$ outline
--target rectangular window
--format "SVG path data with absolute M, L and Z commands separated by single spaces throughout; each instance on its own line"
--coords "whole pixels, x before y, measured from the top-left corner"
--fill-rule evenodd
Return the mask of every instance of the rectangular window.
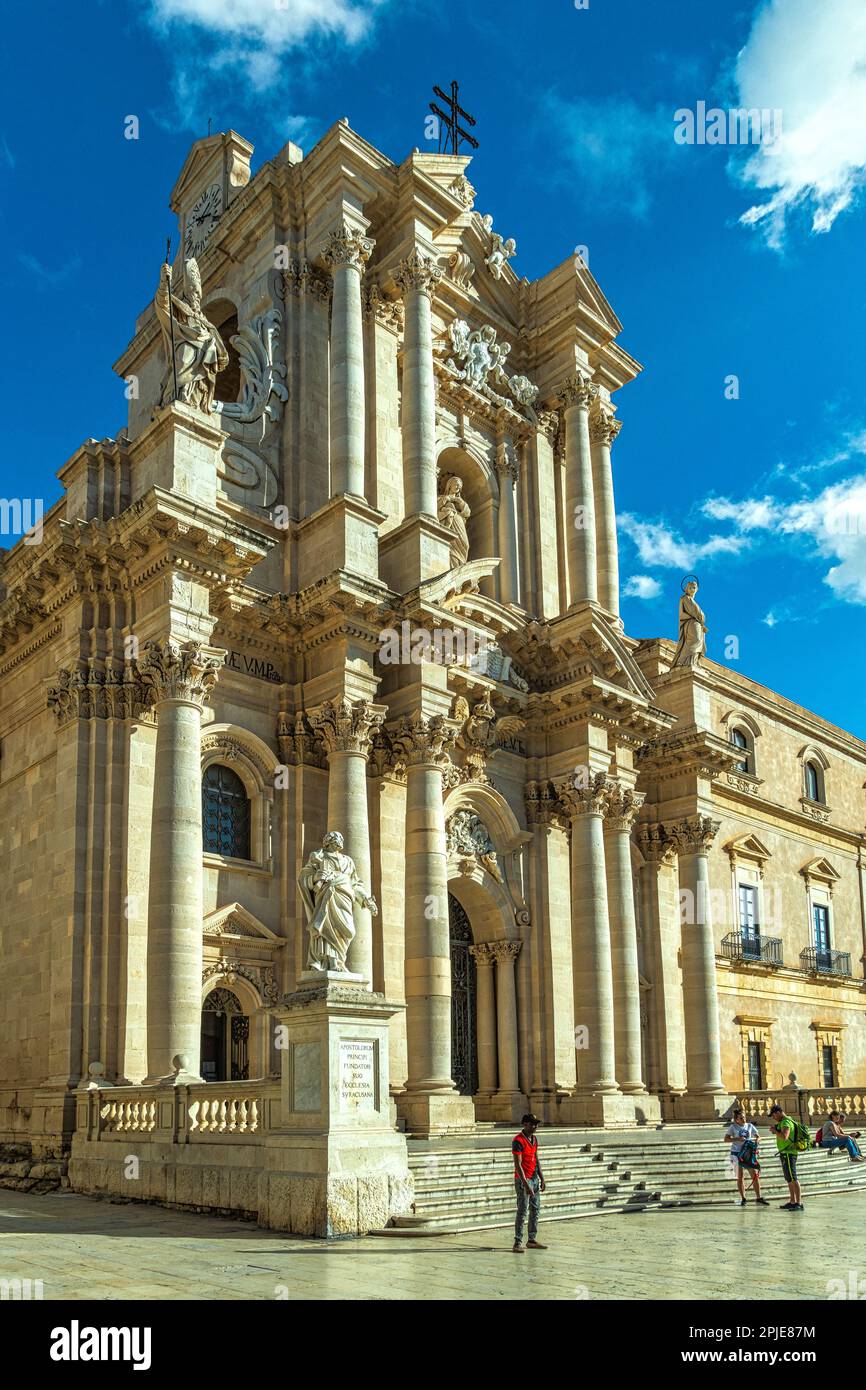
M 830 957 L 830 931 L 829 908 L 822 904 L 813 904 L 813 917 L 818 969 L 829 969 L 831 964 Z
M 823 1083 L 824 1088 L 832 1088 L 839 1084 L 836 1074 L 835 1049 L 833 1045 L 824 1044 L 822 1047 L 822 1061 Z
M 760 957 L 760 934 L 758 890 L 756 886 L 740 884 L 738 889 L 740 926 L 743 952 L 744 957 Z
M 762 1049 L 761 1043 L 749 1041 L 748 1046 L 748 1086 L 750 1090 L 760 1090 L 764 1089 Z

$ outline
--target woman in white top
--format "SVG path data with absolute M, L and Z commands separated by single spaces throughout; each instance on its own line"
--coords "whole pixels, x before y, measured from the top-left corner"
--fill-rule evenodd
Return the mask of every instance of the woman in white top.
M 762 1196 L 760 1188 L 760 1168 L 757 1155 L 759 1136 L 757 1128 L 747 1120 L 742 1108 L 737 1106 L 732 1115 L 732 1122 L 725 1131 L 724 1140 L 731 1145 L 731 1160 L 736 1166 L 736 1174 L 739 1197 L 739 1205 L 745 1205 L 744 1178 L 745 1171 L 749 1172 L 755 1195 L 756 1204 L 770 1205 Z

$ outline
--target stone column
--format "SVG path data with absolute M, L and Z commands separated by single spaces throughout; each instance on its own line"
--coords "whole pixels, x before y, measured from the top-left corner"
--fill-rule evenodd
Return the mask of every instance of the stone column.
M 496 468 L 499 486 L 498 535 L 500 562 L 498 570 L 501 603 L 519 603 L 519 570 L 517 528 L 515 509 L 515 489 L 519 472 L 519 465 L 509 441 L 501 437 L 497 446 Z
M 611 614 L 619 617 L 619 575 L 616 518 L 610 447 L 621 428 L 621 422 L 614 420 L 612 407 L 597 402 L 590 416 L 590 433 L 596 529 L 596 564 L 598 601 Z
M 685 1061 L 683 1003 L 680 976 L 681 930 L 676 869 L 677 859 L 676 847 L 661 825 L 641 823 L 637 832 L 638 844 L 645 861 L 641 870 L 642 899 L 645 909 L 644 929 L 649 939 L 647 953 L 652 973 L 649 1062 L 650 1073 L 647 1078 L 651 1089 L 657 1089 L 665 1101 L 674 1099 L 685 1091 Z M 671 1118 L 666 1106 L 664 1118 Z
M 407 1018 L 408 1071 L 405 1094 L 397 1101 L 412 1131 L 429 1133 L 465 1118 L 466 1123 L 475 1122 L 471 1099 L 458 1096 L 451 1073 L 451 972 L 446 849 L 442 770 L 453 737 L 441 714 L 429 718 L 419 713 L 402 719 L 391 736 L 395 750 L 406 764 L 405 963 Z
M 498 1094 L 502 1098 L 510 1101 L 519 1095 L 517 1019 L 517 1009 L 515 979 L 515 963 L 522 944 L 519 940 L 494 941 L 489 946 L 496 962 L 497 1038 L 498 1044 L 499 1080 Z
M 361 497 L 365 496 L 365 404 L 361 275 L 375 243 L 344 224 L 331 233 L 322 252 L 322 258 L 331 269 L 333 280 L 330 343 L 330 432 L 331 496 L 347 493 Z
M 614 1004 L 609 915 L 606 880 L 603 820 L 606 804 L 606 779 L 603 773 L 591 776 L 587 787 L 576 785 L 578 778 L 571 778 L 556 788 L 571 819 L 571 899 L 574 989 L 574 1017 L 577 1046 L 577 1095 L 618 1095 L 615 1066 Z
M 317 710 L 308 713 L 309 723 L 322 737 L 328 756 L 328 830 L 338 831 L 343 835 L 345 852 L 354 860 L 358 874 L 366 889 L 371 887 L 371 860 L 367 786 L 367 762 L 373 737 L 382 723 L 384 711 L 363 699 L 352 703 L 343 697 L 339 702 L 327 702 Z M 356 934 L 347 954 L 347 970 L 363 977 L 365 988 L 371 988 L 373 976 L 373 931 L 370 910 L 355 904 L 354 911 Z
M 494 959 L 490 943 L 480 943 L 469 948 L 476 963 L 477 1001 L 477 1035 L 478 1093 L 488 1098 L 497 1090 L 497 1031 L 493 971 Z
M 147 642 L 145 658 L 138 671 L 150 693 L 157 717 L 150 860 L 147 951 L 147 1031 L 148 1083 L 166 1077 L 179 1056 L 178 1082 L 199 1080 L 202 977 L 203 861 L 201 769 L 201 716 L 225 654 L 194 642 Z
M 682 966 L 686 1045 L 688 1095 L 710 1095 L 724 1091 L 721 1075 L 720 1034 L 716 977 L 715 948 L 709 884 L 708 853 L 721 822 L 704 815 L 697 815 L 667 828 L 679 854 L 680 888 L 683 895 L 682 928 Z
M 596 525 L 589 426 L 590 407 L 597 394 L 597 388 L 584 376 L 580 374 L 569 380 L 560 391 L 564 404 L 566 492 L 565 526 L 567 539 L 568 575 L 571 608 L 587 600 L 595 601 L 598 597 L 596 566 Z
M 616 1077 L 621 1090 L 626 1093 L 643 1095 L 646 1091 L 641 1064 L 641 1008 L 633 877 L 631 857 L 631 832 L 644 796 L 617 785 L 609 788 L 604 823 L 606 873 L 610 923 L 615 1033 Z
M 419 513 L 437 518 L 437 493 L 435 403 L 431 311 L 431 299 L 442 272 L 431 259 L 414 249 L 393 271 L 394 278 L 403 295 L 405 312 L 402 376 L 402 433 L 405 511 L 407 518 Z

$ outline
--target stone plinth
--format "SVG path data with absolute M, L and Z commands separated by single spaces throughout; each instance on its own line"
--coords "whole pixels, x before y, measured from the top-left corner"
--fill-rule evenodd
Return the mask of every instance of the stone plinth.
M 303 988 L 283 998 L 271 1012 L 282 1032 L 279 1038 L 282 1066 L 282 1128 L 266 1139 L 262 1181 L 265 1200 L 260 1203 L 260 1225 L 304 1235 L 333 1237 L 361 1234 L 385 1226 L 392 1217 L 410 1211 L 414 1188 L 408 1169 L 406 1139 L 393 1128 L 389 1086 L 388 1024 L 400 1006 L 388 1003 L 382 995 L 332 981 Z
M 372 508 L 361 498 L 345 495 L 332 499 L 298 526 L 299 548 L 298 588 L 302 589 L 331 575 L 338 570 L 346 570 L 373 580 L 378 579 L 378 528 L 385 519 L 384 514 Z

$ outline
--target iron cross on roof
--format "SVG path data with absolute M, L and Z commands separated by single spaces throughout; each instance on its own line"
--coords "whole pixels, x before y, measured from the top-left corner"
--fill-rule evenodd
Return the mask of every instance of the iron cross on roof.
M 458 122 L 458 116 L 462 116 L 471 127 L 476 125 L 475 119 L 458 103 L 458 83 L 452 80 L 450 97 L 436 84 L 433 89 L 435 95 L 441 98 L 449 108 L 450 113 L 446 114 L 435 102 L 430 102 L 430 109 L 441 121 L 446 133 L 445 142 L 446 153 L 450 142 L 450 152 L 456 156 L 459 152 L 459 141 L 463 140 L 474 149 L 478 149 L 478 142 L 462 128 Z M 442 152 L 442 130 L 440 126 L 440 152 Z

